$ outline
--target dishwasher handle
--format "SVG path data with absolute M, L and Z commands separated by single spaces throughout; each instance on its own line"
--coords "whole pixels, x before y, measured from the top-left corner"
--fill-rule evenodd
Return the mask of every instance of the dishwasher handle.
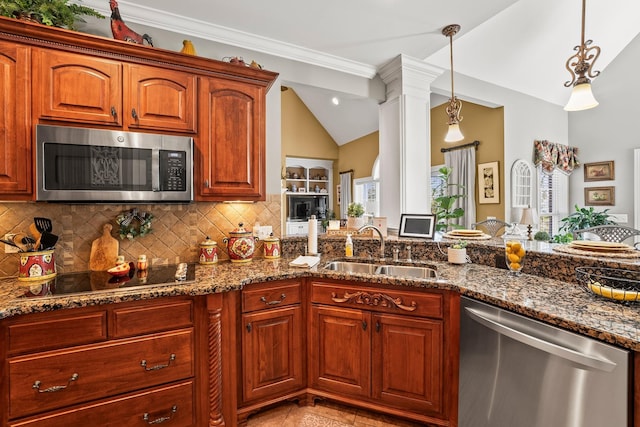
M 613 371 L 617 365 L 610 360 L 591 356 L 528 334 L 513 327 L 501 323 L 496 319 L 492 319 L 492 314 L 476 308 L 464 307 L 470 318 L 488 328 L 493 330 L 498 333 L 506 336 L 527 345 L 557 356 L 585 366 L 607 372 Z

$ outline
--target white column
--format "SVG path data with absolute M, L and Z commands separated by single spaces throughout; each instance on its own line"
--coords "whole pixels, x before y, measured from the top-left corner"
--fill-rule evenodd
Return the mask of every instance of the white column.
M 430 102 L 431 84 L 444 70 L 427 64 L 420 60 L 400 55 L 380 69 L 379 73 L 387 88 L 386 101 L 380 105 L 379 112 L 380 204 L 382 216 L 386 216 L 390 228 L 398 227 L 401 213 L 410 213 L 415 214 L 431 212 L 430 164 Z

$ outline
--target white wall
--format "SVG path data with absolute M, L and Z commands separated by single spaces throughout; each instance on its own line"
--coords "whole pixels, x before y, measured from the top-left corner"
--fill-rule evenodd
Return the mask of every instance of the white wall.
M 640 36 L 637 36 L 617 58 L 592 82 L 593 92 L 600 105 L 590 110 L 569 113 L 569 132 L 572 145 L 579 147 L 579 158 L 582 163 L 596 162 L 613 160 L 615 168 L 615 181 L 606 181 L 584 182 L 583 168 L 570 177 L 570 206 L 576 204 L 584 206 L 584 187 L 615 186 L 615 206 L 597 206 L 598 211 L 610 207 L 610 213 L 627 214 L 629 222 L 625 225 L 634 227 L 634 195 L 633 190 L 634 180 L 633 150 L 640 147 L 640 133 L 635 128 L 640 112 L 640 80 L 634 75 L 640 64 Z
M 505 217 L 507 221 L 516 221 L 520 218 L 510 218 L 511 214 L 510 204 L 511 190 L 510 170 L 513 163 L 518 159 L 533 161 L 533 141 L 537 139 L 544 139 L 565 144 L 569 143 L 568 116 L 562 107 L 533 97 L 463 75 L 455 74 L 456 95 L 464 100 L 467 99 L 479 104 L 491 107 L 504 106 L 504 136 L 505 148 L 504 152 L 505 190 Z M 445 73 L 434 81 L 432 88 L 436 93 L 445 94 L 450 90 L 450 82 L 449 75 Z M 473 135 L 465 135 L 467 139 L 474 140 Z

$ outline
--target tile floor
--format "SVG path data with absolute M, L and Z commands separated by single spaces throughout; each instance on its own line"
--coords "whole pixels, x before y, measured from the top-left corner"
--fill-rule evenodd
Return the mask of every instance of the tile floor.
M 314 406 L 300 407 L 293 403 L 285 403 L 257 414 L 248 419 L 247 427 L 381 427 L 385 426 L 406 427 L 417 427 L 423 425 L 355 408 L 347 407 L 324 401 L 320 401 Z

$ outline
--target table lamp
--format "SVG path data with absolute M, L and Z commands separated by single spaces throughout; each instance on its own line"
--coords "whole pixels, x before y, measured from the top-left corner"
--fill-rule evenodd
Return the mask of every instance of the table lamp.
M 537 223 L 537 214 L 535 208 L 528 207 L 523 209 L 522 216 L 520 220 L 520 224 L 526 225 L 528 234 L 528 240 L 533 240 L 532 235 L 532 226 Z

